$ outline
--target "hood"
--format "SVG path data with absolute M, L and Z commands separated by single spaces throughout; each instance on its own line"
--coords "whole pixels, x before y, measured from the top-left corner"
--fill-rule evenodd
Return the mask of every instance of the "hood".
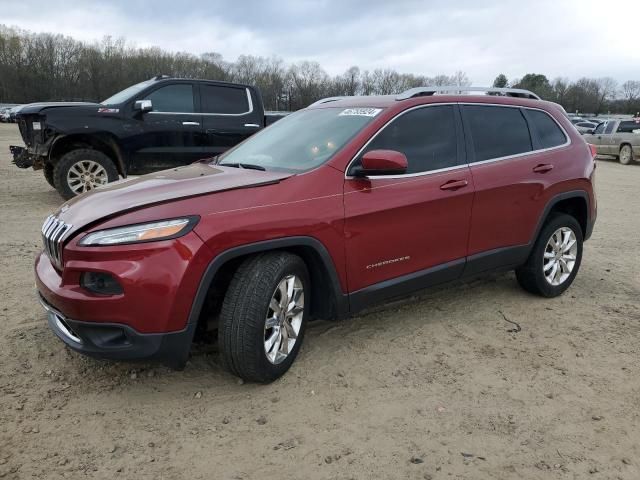
M 84 102 L 44 102 L 40 103 L 33 103 L 22 106 L 17 115 L 32 114 L 38 114 L 45 110 L 55 108 L 73 108 L 71 107 L 87 109 L 85 108 L 96 109 L 102 106 L 98 103 Z
M 230 167 L 222 167 L 207 163 L 196 163 L 188 166 L 172 169 L 112 183 L 74 198 L 62 205 L 55 215 L 64 222 L 73 226 L 70 234 L 89 224 L 108 217 L 152 205 L 179 199 L 242 188 L 254 187 L 276 183 L 293 175 L 289 173 L 268 172 Z

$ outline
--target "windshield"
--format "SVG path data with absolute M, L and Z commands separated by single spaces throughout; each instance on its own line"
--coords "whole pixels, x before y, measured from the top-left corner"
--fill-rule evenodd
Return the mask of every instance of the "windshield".
M 280 120 L 219 157 L 218 164 L 225 165 L 262 167 L 267 170 L 283 171 L 298 173 L 312 169 L 326 162 L 377 115 L 382 111 L 378 108 L 325 108 L 299 111 Z
M 105 100 L 100 103 L 106 105 L 117 105 L 122 103 L 126 101 L 150 85 L 153 81 L 145 81 L 129 87 L 117 93 Z

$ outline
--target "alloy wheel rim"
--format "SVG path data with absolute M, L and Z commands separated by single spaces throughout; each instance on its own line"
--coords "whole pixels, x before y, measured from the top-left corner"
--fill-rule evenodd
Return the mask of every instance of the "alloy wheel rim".
M 273 294 L 270 301 L 265 321 L 264 336 L 264 348 L 267 359 L 273 364 L 279 364 L 287 358 L 295 346 L 301 329 L 304 312 L 304 289 L 301 279 L 295 275 L 288 275 L 280 281 Z
M 565 282 L 569 277 L 575 266 L 577 258 L 578 248 L 577 239 L 573 230 L 567 227 L 561 227 L 554 232 L 549 239 L 545 248 L 543 260 L 543 271 L 546 281 L 553 286 L 558 286 Z
M 108 176 L 104 167 L 95 161 L 89 160 L 82 160 L 72 165 L 67 174 L 67 182 L 70 188 L 74 193 L 79 194 L 93 189 L 97 187 L 108 183 Z
M 620 155 L 623 162 L 628 162 L 630 159 L 631 154 L 631 150 L 630 147 L 626 146 L 622 148 Z

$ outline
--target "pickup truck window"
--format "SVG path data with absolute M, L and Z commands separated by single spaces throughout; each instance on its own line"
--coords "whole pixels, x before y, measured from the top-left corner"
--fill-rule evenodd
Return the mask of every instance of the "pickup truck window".
M 617 130 L 618 133 L 640 133 L 640 121 L 621 121 Z
M 596 128 L 594 131 L 594 134 L 601 134 L 605 131 L 604 130 L 606 123 L 600 123 Z
M 200 86 L 203 113 L 220 114 L 239 114 L 248 113 L 250 109 L 247 96 L 247 90 L 244 88 L 239 88 L 205 84 Z
M 604 133 L 607 134 L 609 134 L 613 132 L 616 123 L 615 121 L 611 121 L 607 123 Z
M 161 87 L 145 97 L 152 101 L 153 112 L 163 112 L 190 113 L 194 112 L 193 88 L 191 84 L 175 84 Z
M 220 156 L 217 164 L 222 165 L 250 164 L 270 170 L 300 173 L 317 167 L 326 162 L 379 113 L 381 109 L 348 109 L 335 107 L 303 110 L 290 115 L 254 135 L 244 142 Z

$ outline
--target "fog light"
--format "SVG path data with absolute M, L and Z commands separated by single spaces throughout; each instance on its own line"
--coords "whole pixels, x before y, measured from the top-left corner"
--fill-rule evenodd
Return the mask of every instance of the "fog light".
M 85 272 L 81 274 L 80 285 L 91 292 L 103 295 L 115 295 L 122 294 L 123 290 L 121 286 L 113 276 L 107 273 L 101 272 Z

